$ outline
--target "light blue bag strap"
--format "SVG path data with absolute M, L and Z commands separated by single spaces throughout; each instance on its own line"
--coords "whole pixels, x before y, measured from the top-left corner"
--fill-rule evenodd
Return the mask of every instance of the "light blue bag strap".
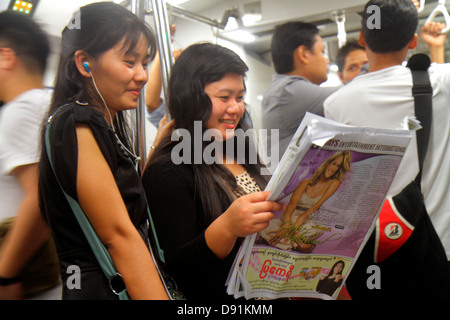
M 50 137 L 51 117 L 50 117 L 47 123 L 45 135 L 45 143 L 47 155 L 54 174 L 62 191 L 64 194 L 80 226 L 90 245 L 92 250 L 106 277 L 108 278 L 111 289 L 117 296 L 118 294 L 120 300 L 129 300 L 129 297 L 126 288 L 120 292 L 116 292 L 113 288 L 111 282 L 116 277 L 121 277 L 116 268 L 108 252 L 96 233 L 95 231 L 78 202 L 65 192 L 61 185 L 54 168 L 51 155 Z
M 160 247 L 156 231 L 151 214 L 147 204 L 147 211 L 148 215 L 149 225 L 151 229 L 152 237 L 155 244 L 156 250 L 157 248 L 157 253 L 161 262 L 164 263 L 165 263 L 164 251 Z

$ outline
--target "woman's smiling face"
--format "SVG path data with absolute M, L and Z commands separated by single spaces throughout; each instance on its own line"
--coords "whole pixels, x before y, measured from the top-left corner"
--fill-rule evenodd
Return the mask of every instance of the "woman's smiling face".
M 338 171 L 341 166 L 343 162 L 344 158 L 343 156 L 339 156 L 329 163 L 324 172 L 326 178 L 330 178 L 331 177 Z
M 99 90 L 103 97 L 111 113 L 114 114 L 118 111 L 137 108 L 138 103 L 138 99 L 142 89 L 147 81 L 148 77 L 147 65 L 150 59 L 148 52 L 147 43 L 141 36 L 141 39 L 136 47 L 130 52 L 126 52 L 126 48 L 124 48 L 124 40 L 106 52 L 97 59 L 95 59 L 91 65 L 92 72 Z
M 206 128 L 219 130 L 221 136 L 224 141 L 232 137 L 237 126 L 245 110 L 244 97 L 245 92 L 244 79 L 242 75 L 231 73 L 227 73 L 221 80 L 207 84 L 204 89 L 205 92 L 211 100 L 212 104 L 212 108 L 211 115 L 206 124 Z

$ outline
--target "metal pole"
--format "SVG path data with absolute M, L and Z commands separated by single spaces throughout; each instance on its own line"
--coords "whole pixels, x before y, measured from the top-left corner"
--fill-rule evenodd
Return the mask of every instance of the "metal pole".
M 165 0 L 152 0 L 152 8 L 158 44 L 158 48 L 160 59 L 162 87 L 164 96 L 166 102 L 168 101 L 167 85 L 170 74 L 171 68 L 174 62 L 170 30 L 169 20 L 167 12 L 167 8 Z M 170 113 L 168 109 L 166 104 L 166 113 L 169 121 L 170 119 Z
M 141 159 L 138 166 L 138 170 L 141 172 L 143 171 L 147 156 L 146 145 L 145 118 L 145 104 L 144 95 L 140 94 L 138 101 L 138 106 L 135 112 L 130 112 L 131 118 L 132 127 L 134 127 L 134 134 L 135 136 L 134 147 L 137 152 L 137 154 Z M 145 14 L 144 0 L 131 0 L 131 12 L 139 17 L 139 19 L 144 20 Z
M 223 23 L 225 22 L 226 25 L 226 21 L 222 20 L 224 21 L 218 22 L 217 20 L 206 17 L 193 12 L 188 11 L 182 8 L 174 6 L 167 4 L 168 9 L 170 10 L 171 14 L 188 19 L 207 24 L 213 27 L 218 27 L 216 28 L 224 29 L 225 25 Z
M 170 27 L 168 15 L 168 7 L 172 14 L 205 23 L 217 28 L 224 29 L 229 17 L 232 16 L 240 17 L 237 8 L 233 8 L 226 10 L 221 22 L 200 15 L 169 4 L 164 0 L 152 0 L 152 11 L 147 13 L 152 13 L 154 18 L 155 30 L 157 37 L 159 53 L 160 57 L 162 88 L 165 100 L 168 101 L 167 86 L 170 72 L 174 62 L 172 45 L 170 31 Z M 166 103 L 166 112 L 169 121 L 170 119 L 170 113 Z

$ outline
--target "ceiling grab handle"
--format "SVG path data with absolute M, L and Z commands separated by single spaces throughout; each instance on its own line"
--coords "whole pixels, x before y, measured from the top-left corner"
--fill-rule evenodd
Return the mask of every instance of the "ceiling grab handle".
M 450 29 L 450 17 L 448 12 L 445 6 L 445 0 L 439 0 L 438 4 L 435 8 L 430 14 L 425 24 L 432 22 L 435 17 L 440 13 L 442 13 L 445 19 L 446 28 L 442 29 L 441 33 L 445 33 L 449 31 Z
M 340 14 L 335 13 L 337 12 L 333 12 L 337 26 L 337 32 L 338 44 L 339 48 L 340 48 L 346 44 L 347 40 L 347 35 L 345 27 L 346 18 L 345 15 L 345 11 L 341 11 L 343 12 Z
M 425 6 L 425 0 L 420 0 L 419 2 L 419 6 L 418 11 L 419 13 L 423 11 Z

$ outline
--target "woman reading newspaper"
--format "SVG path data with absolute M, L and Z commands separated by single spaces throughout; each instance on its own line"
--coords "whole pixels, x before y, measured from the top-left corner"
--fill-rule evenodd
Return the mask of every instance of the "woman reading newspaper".
M 273 219 L 267 228 L 260 232 L 261 237 L 270 244 L 283 250 L 296 250 L 302 252 L 311 252 L 315 246 L 314 242 L 325 232 L 311 220 L 311 214 L 317 211 L 326 200 L 333 195 L 345 178 L 346 172 L 350 170 L 351 158 L 349 151 L 342 151 L 334 154 L 323 163 L 315 172 L 312 178 L 303 180 L 296 188 L 291 197 L 288 205 L 284 213 L 277 219 Z
M 143 182 L 161 246 L 165 253 L 166 268 L 187 299 L 219 299 L 232 298 L 226 294 L 225 283 L 242 238 L 265 228 L 274 216 L 272 211 L 284 210 L 284 205 L 266 200 L 270 193 L 260 191 L 266 186 L 265 178 L 260 175 L 261 165 L 249 161 L 250 142 L 248 136 L 243 144 L 234 145 L 237 131 L 243 132 L 247 125 L 244 99 L 245 89 L 244 77 L 248 68 L 235 52 L 218 45 L 204 43 L 193 45 L 184 50 L 173 67 L 168 86 L 168 109 L 173 120 L 168 124 L 173 126 L 175 131 L 161 140 L 155 148 L 143 175 Z M 237 161 L 238 151 L 245 151 L 245 161 Z

